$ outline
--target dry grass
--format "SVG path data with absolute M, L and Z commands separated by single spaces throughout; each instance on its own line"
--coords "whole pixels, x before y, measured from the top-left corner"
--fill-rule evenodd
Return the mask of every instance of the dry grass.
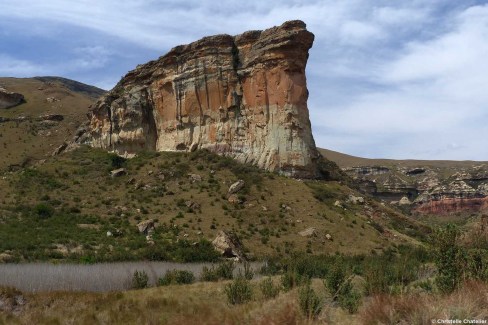
M 469 282 L 453 293 L 445 296 L 436 295 L 416 294 L 399 296 L 381 295 L 373 297 L 365 305 L 360 312 L 360 318 L 362 323 L 366 325 L 373 324 L 430 324 L 432 319 L 477 319 L 488 320 L 488 286 L 486 283 L 474 282 Z
M 0 85 L 5 86 L 8 90 L 22 93 L 26 99 L 26 103 L 10 109 L 0 111 L 0 117 L 15 119 L 21 116 L 35 118 L 45 114 L 60 114 L 64 116 L 64 120 L 50 125 L 40 121 L 10 122 L 0 123 L 0 148 L 2 148 L 2 154 L 0 158 L 0 170 L 13 165 L 21 165 L 31 159 L 31 163 L 47 157 L 67 138 L 71 138 L 79 124 L 86 119 L 86 114 L 90 105 L 95 101 L 96 97 L 91 97 L 86 94 L 69 90 L 66 86 L 59 82 L 52 82 L 48 84 L 32 78 L 0 78 Z M 56 97 L 59 101 L 51 103 L 45 100 L 49 97 Z
M 253 301 L 244 305 L 234 306 L 228 306 L 223 288 L 226 282 L 218 283 L 198 283 L 190 285 L 161 287 L 120 293 L 49 293 L 25 294 L 28 303 L 23 312 L 18 316 L 12 314 L 0 313 L 0 323 L 17 324 L 183 324 L 188 325 L 199 324 L 303 324 L 307 323 L 298 310 L 297 303 L 296 291 L 281 294 L 275 299 L 271 301 L 263 301 L 258 297 Z

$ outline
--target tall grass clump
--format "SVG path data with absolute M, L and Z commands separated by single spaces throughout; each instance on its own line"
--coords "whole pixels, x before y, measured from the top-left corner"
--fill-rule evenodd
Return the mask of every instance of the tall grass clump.
M 234 279 L 232 283 L 226 285 L 224 289 L 227 297 L 228 302 L 233 305 L 245 303 L 252 300 L 253 294 L 252 287 L 250 281 L 243 276 L 239 275 Z
M 354 313 L 358 310 L 361 300 L 361 294 L 354 288 L 352 283 L 352 279 L 354 275 L 348 274 L 343 264 L 336 262 L 332 267 L 325 278 L 324 283 L 326 287 L 332 295 L 332 300 L 337 301 L 340 306 L 345 309 L 350 313 Z
M 275 285 L 271 277 L 267 277 L 261 281 L 259 285 L 262 294 L 265 299 L 270 299 L 274 298 L 279 294 L 280 290 L 279 286 Z
M 312 319 L 316 318 L 320 313 L 323 307 L 323 302 L 316 293 L 311 286 L 311 280 L 306 281 L 304 286 L 299 289 L 299 293 L 298 298 L 299 305 L 302 312 L 307 318 Z

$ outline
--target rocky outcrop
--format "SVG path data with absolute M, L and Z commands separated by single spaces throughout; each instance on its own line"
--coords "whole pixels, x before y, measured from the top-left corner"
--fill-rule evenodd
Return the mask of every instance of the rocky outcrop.
M 4 88 L 0 86 L 0 109 L 4 109 L 13 107 L 25 102 L 24 96 L 22 94 L 8 91 Z
M 216 251 L 218 251 L 223 257 L 227 258 L 231 258 L 240 261 L 246 261 L 247 259 L 245 255 L 240 241 L 237 236 L 233 233 L 229 233 L 224 231 L 220 231 L 217 236 L 212 242 L 213 245 Z
M 251 163 L 270 171 L 278 171 L 285 175 L 312 179 L 321 175 L 318 161 L 321 157 L 316 148 L 312 135 L 307 104 L 308 92 L 306 84 L 305 68 L 314 37 L 302 21 L 289 21 L 280 26 L 261 31 L 249 31 L 237 36 L 219 35 L 204 38 L 191 44 L 176 47 L 159 59 L 139 66 L 128 74 L 106 95 L 97 102 L 89 115 L 90 121 L 85 133 L 77 138 L 77 142 L 112 150 L 121 155 L 130 156 L 141 150 L 174 151 L 189 151 L 204 149 L 232 157 L 241 162 Z
M 452 168 L 446 162 L 445 167 L 422 166 L 416 167 L 399 167 L 395 166 L 387 167 L 366 166 L 360 167 L 344 167 L 343 170 L 355 180 L 362 191 L 409 210 L 414 213 L 425 214 L 444 214 L 468 212 L 469 213 L 488 210 L 488 165 L 483 164 L 464 167 Z

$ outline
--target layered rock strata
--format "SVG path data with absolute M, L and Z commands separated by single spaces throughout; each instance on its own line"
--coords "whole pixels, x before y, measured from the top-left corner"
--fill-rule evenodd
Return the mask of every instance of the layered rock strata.
M 476 166 L 455 168 L 447 166 L 441 167 L 425 166 L 410 168 L 391 166 L 387 167 L 381 166 L 366 166 L 342 169 L 357 182 L 361 190 L 395 205 L 407 206 L 413 213 L 440 215 L 454 213 L 488 211 L 488 164 L 481 164 Z M 387 171 L 383 173 L 371 172 L 379 170 Z M 412 204 L 401 204 L 406 202 L 410 200 Z
M 111 91 L 97 102 L 89 115 L 90 122 L 85 131 L 76 141 L 111 150 L 121 155 L 130 156 L 142 150 L 171 151 L 193 151 L 199 149 L 207 149 L 220 154 L 230 156 L 241 162 L 250 163 L 271 171 L 277 171 L 289 176 L 308 178 L 321 177 L 317 161 L 322 158 L 316 149 L 311 130 L 307 105 L 308 93 L 305 74 L 305 68 L 314 37 L 302 21 L 289 21 L 280 26 L 262 31 L 249 31 L 237 36 L 221 35 L 207 37 L 190 44 L 176 47 L 157 60 L 146 63 L 129 72 Z

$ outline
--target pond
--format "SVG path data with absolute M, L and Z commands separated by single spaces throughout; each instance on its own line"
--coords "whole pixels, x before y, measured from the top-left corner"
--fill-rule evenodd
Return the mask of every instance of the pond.
M 0 264 L 0 286 L 10 286 L 26 292 L 65 291 L 85 291 L 98 292 L 117 291 L 130 289 L 132 277 L 135 271 L 145 271 L 149 278 L 149 285 L 154 286 L 157 282 L 158 278 L 162 276 L 169 270 L 185 270 L 193 272 L 196 278 L 199 279 L 203 266 L 211 267 L 212 263 L 183 263 L 161 262 L 121 262 L 117 263 L 79 264 L 26 263 L 22 264 Z M 250 263 L 255 273 L 260 269 L 263 263 Z M 243 268 L 243 264 L 237 264 L 234 274 Z

